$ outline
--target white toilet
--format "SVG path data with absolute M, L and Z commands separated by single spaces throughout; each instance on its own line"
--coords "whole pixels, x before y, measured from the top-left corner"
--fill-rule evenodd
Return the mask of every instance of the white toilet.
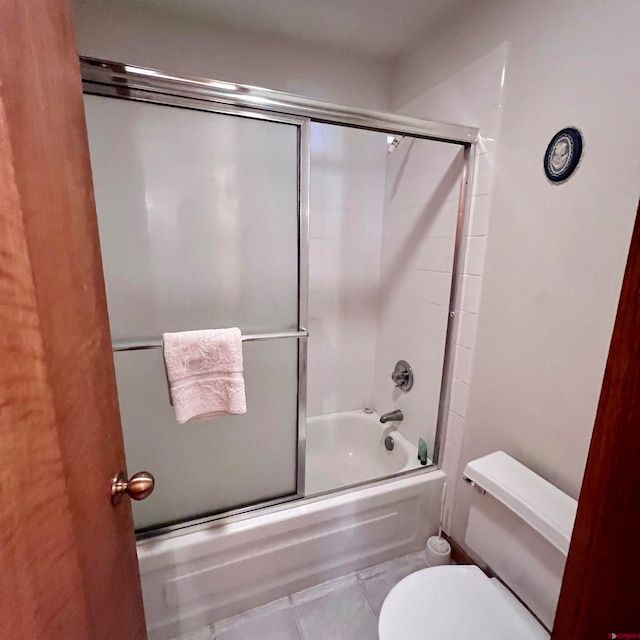
M 576 501 L 503 452 L 496 452 L 467 464 L 463 476 L 472 494 L 465 540 L 466 546 L 498 577 L 490 578 L 477 566 L 450 565 L 428 568 L 409 575 L 393 588 L 384 602 L 379 618 L 379 640 L 548 640 L 553 621 L 577 506 Z

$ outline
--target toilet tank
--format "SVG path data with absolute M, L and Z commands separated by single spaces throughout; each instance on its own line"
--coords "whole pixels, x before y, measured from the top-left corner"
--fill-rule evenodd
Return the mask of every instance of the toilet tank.
M 476 557 L 509 587 L 548 629 L 552 628 L 578 502 L 502 451 L 498 451 L 468 463 L 462 475 L 473 493 L 464 542 Z

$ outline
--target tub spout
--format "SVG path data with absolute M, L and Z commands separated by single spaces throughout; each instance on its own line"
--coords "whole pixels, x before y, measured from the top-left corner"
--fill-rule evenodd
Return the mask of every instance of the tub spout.
M 401 410 L 396 410 L 383 414 L 380 418 L 380 423 L 385 423 L 391 421 L 403 421 L 403 414 Z

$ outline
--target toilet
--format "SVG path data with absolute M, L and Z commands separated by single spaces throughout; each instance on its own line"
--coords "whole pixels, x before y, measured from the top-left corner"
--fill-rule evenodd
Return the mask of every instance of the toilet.
M 578 502 L 502 451 L 498 451 L 468 463 L 463 473 L 465 484 L 458 492 L 469 491 L 470 507 L 464 541 L 480 564 L 487 567 L 492 578 L 476 565 L 450 565 L 427 568 L 407 576 L 391 590 L 382 607 L 379 620 L 379 640 L 547 640 L 552 627 Z

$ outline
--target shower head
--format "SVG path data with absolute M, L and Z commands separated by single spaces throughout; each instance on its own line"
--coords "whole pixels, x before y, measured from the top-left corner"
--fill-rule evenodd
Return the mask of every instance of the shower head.
M 404 138 L 404 136 L 387 136 L 387 152 L 390 154 L 394 153 Z

